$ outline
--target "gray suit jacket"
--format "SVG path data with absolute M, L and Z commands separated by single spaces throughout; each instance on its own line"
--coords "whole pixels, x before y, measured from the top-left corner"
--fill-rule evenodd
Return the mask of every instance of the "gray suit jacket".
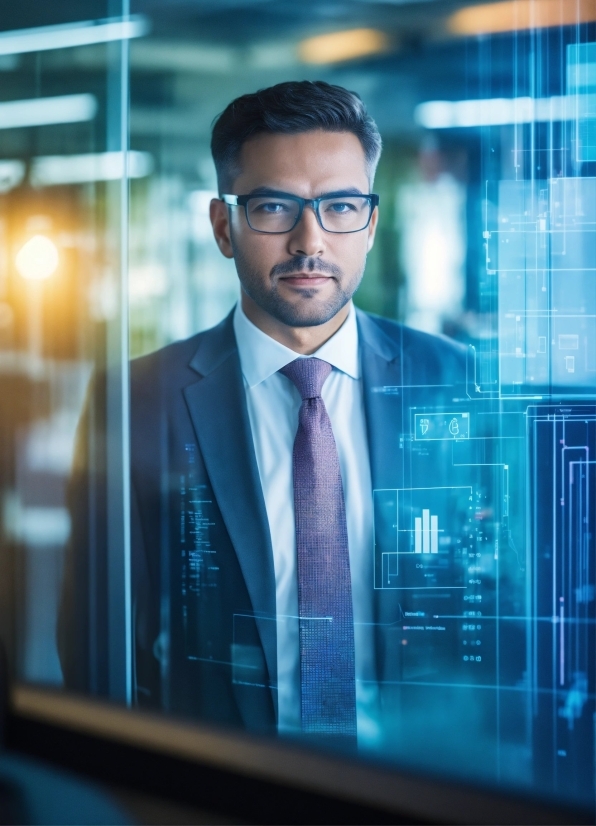
M 131 376 L 132 542 L 136 701 L 212 722 L 274 732 L 277 718 L 276 601 L 272 546 L 248 416 L 241 368 L 230 314 L 219 326 L 132 362 Z M 357 311 L 371 470 L 374 489 L 416 486 L 416 474 L 440 474 L 438 467 L 403 460 L 412 429 L 412 409 L 451 403 L 465 379 L 464 350 L 457 344 Z M 86 458 L 71 488 L 72 540 L 67 562 L 59 632 L 60 652 L 66 684 L 83 691 L 108 692 L 106 649 L 109 644 L 102 556 L 105 483 L 101 478 L 101 457 L 90 455 L 89 441 L 80 439 Z M 399 647 L 393 630 L 404 609 L 393 590 L 375 592 L 377 670 L 382 680 L 399 674 Z M 91 405 L 101 409 L 104 399 L 98 382 Z M 89 426 L 84 418 L 81 428 L 83 438 Z M 92 545 L 94 577 L 89 574 Z M 94 480 L 84 468 L 95 467 Z

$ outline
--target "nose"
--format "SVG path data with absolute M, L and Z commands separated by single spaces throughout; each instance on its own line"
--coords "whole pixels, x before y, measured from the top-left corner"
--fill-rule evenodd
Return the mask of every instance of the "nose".
M 288 236 L 288 252 L 293 256 L 304 256 L 309 257 L 316 256 L 320 256 L 324 253 L 325 245 L 324 232 L 320 226 L 313 208 L 309 206 L 306 206 L 298 223 Z

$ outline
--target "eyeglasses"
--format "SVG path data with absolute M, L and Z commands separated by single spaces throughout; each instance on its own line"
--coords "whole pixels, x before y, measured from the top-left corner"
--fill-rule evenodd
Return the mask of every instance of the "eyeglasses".
M 324 195 L 314 199 L 305 199 L 288 193 L 244 195 L 222 195 L 220 199 L 229 206 L 244 206 L 248 227 L 257 232 L 275 234 L 287 233 L 294 229 L 299 222 L 306 206 L 312 208 L 322 229 L 332 233 L 350 233 L 362 231 L 368 227 L 373 211 L 379 202 L 379 196 L 375 194 L 357 195 L 338 192 Z

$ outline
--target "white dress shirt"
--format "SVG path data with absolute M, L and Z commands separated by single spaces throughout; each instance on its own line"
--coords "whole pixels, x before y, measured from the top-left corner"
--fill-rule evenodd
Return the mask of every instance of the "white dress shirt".
M 278 727 L 280 732 L 299 733 L 301 728 L 297 561 L 293 499 L 292 455 L 301 397 L 293 383 L 278 371 L 287 364 L 302 356 L 271 338 L 249 321 L 238 302 L 234 316 L 234 328 L 244 380 L 249 417 L 272 541 L 276 587 L 278 694 Z M 355 631 L 355 661 L 358 741 L 361 745 L 374 742 L 378 735 L 377 690 L 375 679 L 373 613 L 373 514 L 371 478 L 355 310 L 352 306 L 346 320 L 337 333 L 312 355 L 330 363 L 333 368 L 321 391 L 330 419 L 338 451 L 346 508 Z

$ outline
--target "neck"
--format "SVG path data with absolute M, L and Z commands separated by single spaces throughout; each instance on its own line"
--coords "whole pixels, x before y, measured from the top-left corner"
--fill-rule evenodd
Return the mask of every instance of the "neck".
M 260 307 L 242 290 L 241 295 L 241 306 L 248 319 L 258 328 L 267 335 L 297 353 L 304 355 L 309 355 L 315 352 L 338 331 L 348 316 L 351 308 L 351 300 L 332 318 L 323 324 L 310 327 L 291 327 L 275 319 Z

